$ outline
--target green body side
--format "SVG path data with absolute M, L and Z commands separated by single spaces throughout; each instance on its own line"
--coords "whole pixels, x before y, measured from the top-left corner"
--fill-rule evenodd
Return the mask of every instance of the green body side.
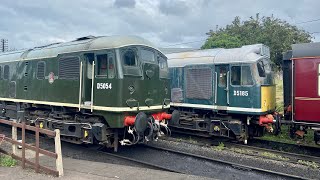
M 41 101 L 57 103 L 67 103 L 66 107 L 72 107 L 77 108 L 79 104 L 79 99 L 80 77 L 72 80 L 59 79 L 59 59 L 65 56 L 79 57 L 79 60 L 83 63 L 82 80 L 82 87 L 81 103 L 82 109 L 86 112 L 90 112 L 90 107 L 83 106 L 84 102 L 91 100 L 91 90 L 92 80 L 88 78 L 86 68 L 87 60 L 84 56 L 84 53 L 98 53 L 101 51 L 92 51 L 90 52 L 78 52 L 60 55 L 54 58 L 26 60 L 7 62 L 0 63 L 2 69 L 1 73 L 0 88 L 0 98 L 8 98 L 16 102 L 28 100 L 28 103 L 32 101 Z M 141 71 L 143 76 L 139 77 L 124 75 L 121 79 L 118 71 L 113 79 L 95 77 L 94 82 L 93 105 L 104 107 L 123 107 L 128 108 L 127 99 L 134 99 L 138 102 L 138 106 L 149 106 L 164 105 L 164 101 L 170 99 L 169 78 L 159 78 L 159 68 L 158 64 L 146 63 L 142 63 Z M 118 111 L 116 112 L 104 110 L 94 110 L 91 114 L 103 116 L 107 123 L 112 128 L 119 128 L 123 127 L 124 116 L 129 115 L 135 115 L 141 110 L 129 111 Z M 45 62 L 45 79 L 41 80 L 36 78 L 37 64 L 40 60 Z M 10 73 L 8 81 L 3 79 L 3 71 L 4 65 L 9 65 L 10 69 Z M 97 89 L 97 83 L 112 83 L 112 89 Z M 15 92 L 15 96 L 10 95 L 10 82 L 16 82 Z M 145 110 L 147 114 L 155 112 L 164 111 L 164 109 L 161 108 L 152 110 Z M 146 70 L 150 70 L 154 71 L 154 75 L 150 78 L 145 75 Z M 49 73 L 54 73 L 54 82 L 49 84 Z M 132 95 L 127 87 L 132 86 L 136 89 Z M 121 66 L 117 60 L 115 66 Z M 144 102 L 149 98 L 148 105 Z M 136 110 L 136 107 L 131 108 Z

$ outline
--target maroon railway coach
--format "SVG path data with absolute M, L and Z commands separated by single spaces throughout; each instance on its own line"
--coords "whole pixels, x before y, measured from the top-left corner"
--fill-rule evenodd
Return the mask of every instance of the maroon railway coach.
M 305 43 L 303 44 L 296 44 L 292 45 L 292 50 L 284 53 L 283 60 L 283 76 L 284 110 L 285 120 L 290 120 L 293 124 L 290 131 L 292 137 L 295 135 L 303 136 L 307 129 L 314 129 L 314 140 L 318 145 L 320 142 L 320 43 Z

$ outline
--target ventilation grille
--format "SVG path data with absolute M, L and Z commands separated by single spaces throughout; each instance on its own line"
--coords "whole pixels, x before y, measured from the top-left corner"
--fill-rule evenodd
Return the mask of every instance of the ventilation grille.
M 190 99 L 210 99 L 212 96 L 212 70 L 208 68 L 203 68 L 201 69 L 187 69 L 186 78 L 186 97 Z
M 41 61 L 37 63 L 37 79 L 42 80 L 45 78 L 45 62 Z
M 79 72 L 80 66 L 79 59 L 76 57 L 68 57 L 64 58 L 61 58 L 59 61 L 59 79 L 78 79 L 80 74 Z
M 8 80 L 9 78 L 9 67 L 10 66 L 6 65 L 4 67 L 4 76 L 3 76 L 5 80 Z
M 9 97 L 11 98 L 15 98 L 16 96 L 16 82 L 15 81 L 11 81 L 9 84 Z

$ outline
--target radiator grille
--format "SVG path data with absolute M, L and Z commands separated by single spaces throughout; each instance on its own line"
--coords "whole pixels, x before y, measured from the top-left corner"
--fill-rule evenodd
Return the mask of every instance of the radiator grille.
M 41 80 L 45 78 L 45 62 L 41 61 L 37 63 L 37 79 Z
M 67 58 L 63 58 L 59 59 L 59 79 L 78 79 L 80 72 L 79 74 L 80 65 L 79 58 L 77 57 L 65 57 Z
M 210 99 L 212 96 L 212 70 L 209 68 L 202 68 L 200 69 L 187 69 L 186 76 L 186 97 L 190 99 Z

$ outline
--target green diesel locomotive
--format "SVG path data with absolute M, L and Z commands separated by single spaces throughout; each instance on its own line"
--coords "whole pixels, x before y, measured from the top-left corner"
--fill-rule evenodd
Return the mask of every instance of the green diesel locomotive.
M 180 120 L 169 122 L 169 127 L 180 130 L 202 133 L 213 136 L 221 136 L 235 138 L 246 143 L 249 136 L 261 136 L 265 130 L 273 131 L 271 124 L 278 119 L 273 113 L 275 112 L 275 94 L 274 73 L 271 67 L 270 54 L 268 46 L 260 44 L 244 46 L 240 48 L 228 49 L 221 48 L 204 50 L 198 50 L 176 53 L 167 54 L 170 71 L 171 81 L 171 109 L 180 111 Z
M 98 143 L 117 149 L 119 141 L 122 145 L 130 145 L 155 139 L 160 134 L 170 132 L 166 124 L 173 116 L 165 112 L 170 106 L 170 86 L 166 56 L 157 49 L 149 42 L 141 38 L 133 36 L 121 36 L 99 37 L 89 36 L 80 38 L 70 42 L 52 44 L 45 46 L 19 51 L 8 52 L 0 54 L 0 86 L 1 116 L 8 119 L 15 119 L 48 129 L 60 129 L 63 140 L 75 143 Z M 173 119 L 178 118 L 175 112 Z

